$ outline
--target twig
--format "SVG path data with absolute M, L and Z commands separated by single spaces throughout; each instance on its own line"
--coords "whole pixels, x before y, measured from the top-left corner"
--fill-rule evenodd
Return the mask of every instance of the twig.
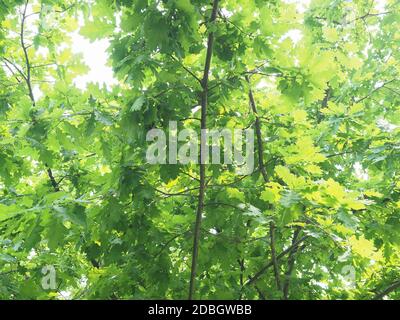
M 356 18 L 346 23 L 349 24 L 358 20 L 363 20 L 369 17 L 373 17 L 389 14 L 393 12 L 391 11 L 386 11 L 388 12 L 376 13 L 368 13 L 362 16 Z
M 183 191 L 182 192 L 172 193 L 165 192 L 159 189 L 155 188 L 154 189 L 155 191 L 169 197 L 176 196 L 182 196 L 191 197 L 194 195 L 190 194 L 184 192 L 186 192 L 191 190 L 192 189 Z M 193 190 L 195 190 L 194 188 Z
M 180 66 L 194 78 L 198 81 L 200 85 L 202 84 L 202 80 L 193 73 L 195 72 L 193 72 L 177 59 L 177 58 L 170 54 L 167 55 L 172 58 L 175 62 L 179 63 Z
M 177 234 L 170 239 L 164 244 L 160 250 L 154 257 L 156 258 L 166 249 L 168 245 L 176 239 L 187 234 L 187 233 L 191 231 L 190 230 L 186 230 L 185 232 Z
M 26 82 L 26 77 L 22 70 L 13 62 L 10 60 L 4 57 L 3 58 L 3 59 L 6 63 L 5 63 L 7 68 L 11 71 L 16 78 L 18 82 L 21 82 L 16 76 L 13 70 L 9 67 L 7 63 L 8 63 L 12 65 L 22 77 Z
M 380 86 L 376 88 L 369 93 L 365 96 L 353 102 L 355 103 L 359 103 L 368 98 L 374 93 L 379 90 L 385 87 L 386 85 L 391 83 L 397 79 L 393 79 L 391 80 L 390 80 L 384 83 Z

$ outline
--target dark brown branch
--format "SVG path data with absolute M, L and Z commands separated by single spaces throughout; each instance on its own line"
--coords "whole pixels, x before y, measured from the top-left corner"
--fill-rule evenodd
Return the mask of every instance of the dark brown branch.
M 149 186 L 155 191 L 167 197 L 181 196 L 188 197 L 194 197 L 195 195 L 186 192 L 194 191 L 199 189 L 199 187 L 189 188 L 182 191 L 176 192 L 172 192 L 164 191 L 152 186 L 149 182 L 148 180 L 144 179 Z
M 47 169 L 47 173 L 50 180 L 52 186 L 55 192 L 61 191 L 60 190 L 59 185 L 55 179 L 53 175 L 52 171 L 48 165 L 46 164 L 45 164 Z
M 166 196 L 167 197 L 174 197 L 179 196 L 188 197 L 192 197 L 194 196 L 190 194 L 178 193 L 167 193 L 157 189 L 156 191 Z
M 400 92 L 392 88 L 386 86 L 384 87 L 383 88 L 388 90 L 397 95 L 400 96 Z
M 269 181 L 265 168 L 264 164 L 263 155 L 264 154 L 263 147 L 261 130 L 261 126 L 254 97 L 252 92 L 250 80 L 248 74 L 244 77 L 249 85 L 249 93 L 248 93 L 251 109 L 255 116 L 255 126 L 257 141 L 258 157 L 259 169 L 263 177 L 265 184 Z M 274 275 L 276 284 L 278 290 L 281 290 L 280 276 L 279 271 L 279 267 L 276 255 L 275 227 L 274 222 L 271 221 L 269 226 L 270 228 L 270 242 L 271 256 L 271 260 L 273 264 Z
M 200 181 L 199 178 L 196 177 L 185 171 L 181 169 L 180 172 L 185 175 L 189 177 L 194 180 L 199 181 Z
M 388 12 L 376 13 L 369 13 L 365 14 L 362 16 L 357 17 L 349 21 L 345 21 L 341 22 L 337 20 L 331 20 L 331 22 L 337 25 L 347 25 L 359 20 L 363 20 L 363 22 L 366 18 L 379 16 L 389 14 L 393 12 L 389 11 Z M 328 18 L 318 16 L 313 17 L 318 20 L 328 21 Z M 344 19 L 346 18 L 345 16 Z
M 206 168 L 202 156 L 206 147 L 206 142 L 204 136 L 201 137 L 200 152 L 200 186 L 198 198 L 198 203 L 196 215 L 196 220 L 194 230 L 194 237 L 192 257 L 190 281 L 188 300 L 192 300 L 195 292 L 195 284 L 197 268 L 197 263 L 199 247 L 199 243 L 201 234 L 201 223 L 204 206 L 204 199 L 206 184 Z M 214 33 L 210 32 L 208 36 L 206 58 L 203 75 L 201 83 L 203 89 L 201 97 L 201 129 L 206 129 L 208 94 L 208 86 L 209 74 L 213 49 L 214 37 Z M 218 7 L 218 0 L 214 0 L 210 21 L 208 22 L 213 23 L 216 18 Z
M 166 249 L 168 245 L 178 238 L 187 234 L 191 230 L 186 230 L 185 232 L 181 233 L 175 235 L 170 239 L 163 245 L 162 246 L 160 250 L 154 257 L 156 258 Z
M 224 206 L 239 210 L 244 212 L 248 211 L 244 208 L 243 209 L 235 205 L 227 203 L 219 202 L 210 202 L 203 205 L 206 206 Z
M 189 117 L 180 119 L 178 120 L 182 122 L 184 121 L 191 120 L 201 121 L 201 119 L 200 118 L 192 117 Z
M 253 34 L 252 33 L 248 33 L 243 30 L 243 29 L 233 22 L 227 17 L 223 15 L 222 11 L 219 10 L 218 12 L 218 16 L 224 21 L 230 24 L 240 32 L 246 36 L 250 38 L 254 38 Z
M 266 300 L 266 298 L 264 294 L 262 292 L 258 286 L 255 286 L 255 288 L 260 298 L 260 299 L 265 300 Z
M 321 103 L 321 109 L 324 108 L 326 108 L 328 106 L 328 102 L 331 96 L 331 87 L 330 89 L 329 84 L 328 82 L 328 87 L 325 91 L 325 94 L 323 99 Z M 319 109 L 318 111 L 317 109 L 317 123 L 320 123 L 322 119 L 322 114 Z
M 268 182 L 269 179 L 268 179 L 266 171 L 264 166 L 263 159 L 263 147 L 261 131 L 261 126 L 260 121 L 258 115 L 256 106 L 252 90 L 250 86 L 251 86 L 249 77 L 246 74 L 245 78 L 247 82 L 249 85 L 249 93 L 248 93 L 251 109 L 255 116 L 255 126 L 257 141 L 258 161 L 260 170 L 265 182 Z
M 394 291 L 399 288 L 400 288 L 400 280 L 397 281 L 393 283 L 381 292 L 375 295 L 372 299 L 375 300 L 380 300 L 390 293 Z
M 12 72 L 15 77 L 16 77 L 16 76 L 13 70 L 9 67 L 7 63 L 11 64 L 17 71 L 26 82 L 26 77 L 22 70 L 13 62 L 10 60 L 4 57 L 3 58 L 3 59 L 6 63 L 7 68 Z M 19 81 L 17 77 L 17 79 L 20 83 L 20 79 Z
M 275 226 L 273 222 L 271 220 L 270 225 L 270 243 L 271 255 L 271 259 L 273 263 L 274 275 L 277 289 L 282 291 L 281 286 L 279 270 L 278 262 L 276 257 L 275 240 Z
M 369 93 L 365 96 L 353 102 L 355 103 L 359 103 L 368 98 L 374 93 L 379 90 L 385 87 L 386 85 L 391 83 L 397 79 L 393 79 L 391 80 L 390 80 L 384 83 L 380 86 L 376 88 Z
M 40 68 L 50 66 L 57 66 L 57 63 L 44 63 L 46 64 L 41 64 L 33 65 L 32 64 L 31 69 L 38 68 Z
M 283 287 L 283 297 L 286 301 L 288 298 L 289 289 L 290 283 L 290 278 L 292 274 L 294 266 L 295 260 L 295 256 L 297 252 L 298 248 L 298 246 L 294 246 L 296 247 L 290 252 L 288 259 L 288 268 L 286 273 L 285 274 L 285 279 Z M 299 236 L 301 229 L 299 226 L 294 232 L 292 240 L 292 247 L 294 243 L 295 244 Z
M 61 10 L 55 10 L 56 13 L 63 13 L 70 10 L 71 9 L 75 6 L 75 3 L 72 4 L 65 8 Z
M 342 152 L 334 154 L 327 155 L 324 157 L 329 158 L 330 158 L 338 156 L 341 156 L 347 154 L 353 153 L 353 151 L 346 151 Z
M 37 12 L 33 12 L 29 14 L 28 13 L 25 17 L 25 19 L 35 15 L 38 15 L 42 12 L 38 11 Z
M 16 79 L 18 84 L 22 82 L 21 81 L 15 73 L 13 69 L 10 67 L 6 61 L 4 61 L 4 65 L 11 73 L 15 78 Z
M 269 268 L 273 267 L 273 261 L 270 261 L 263 267 L 245 283 L 245 287 L 250 285 L 256 282 Z M 297 246 L 308 238 L 308 236 L 304 236 L 298 240 L 288 248 L 281 252 L 276 258 L 278 261 L 287 254 L 289 253 L 296 248 L 297 248 Z
M 28 54 L 27 49 L 24 42 L 24 33 L 26 14 L 27 8 L 29 1 L 30 0 L 27 0 L 25 4 L 24 9 L 22 15 L 21 21 L 20 40 L 21 46 L 24 54 L 26 66 L 26 75 L 25 80 L 28 88 L 29 94 L 29 96 L 31 100 L 33 105 L 35 106 L 35 99 L 33 93 L 31 82 L 31 68 Z
M 388 14 L 393 13 L 390 11 L 386 11 L 388 12 L 376 13 L 368 13 L 362 16 L 356 18 L 348 22 L 348 24 L 358 20 L 363 20 L 369 17 L 375 17 Z
M 21 46 L 24 54 L 26 69 L 26 74 L 15 65 L 13 65 L 18 71 L 24 79 L 26 83 L 28 90 L 28 94 L 33 106 L 35 106 L 36 102 L 34 96 L 31 81 L 31 66 L 26 45 L 25 47 L 24 36 L 25 22 L 27 15 L 26 16 L 27 8 L 30 0 L 27 0 L 24 7 L 21 18 L 20 41 Z M 59 185 L 55 179 L 51 168 L 46 164 L 45 164 L 48 176 L 51 184 L 55 192 L 60 191 Z
M 238 263 L 240 267 L 240 272 L 239 279 L 240 287 L 243 287 L 244 283 L 244 276 L 245 268 L 244 259 L 242 258 L 243 259 L 238 259 Z M 243 292 L 241 291 L 239 295 L 239 300 L 242 300 Z
M 175 62 L 179 63 L 179 65 L 195 79 L 200 83 L 200 85 L 202 84 L 202 80 L 193 73 L 195 72 L 193 72 L 182 63 L 176 58 L 172 55 L 168 54 L 168 56 L 172 58 Z

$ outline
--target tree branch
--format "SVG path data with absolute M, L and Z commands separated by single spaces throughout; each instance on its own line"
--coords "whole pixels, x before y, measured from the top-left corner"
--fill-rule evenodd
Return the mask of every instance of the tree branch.
M 156 258 L 161 255 L 162 252 L 166 249 L 168 245 L 176 239 L 187 234 L 191 230 L 187 230 L 183 232 L 175 235 L 170 239 L 163 245 L 162 246 L 160 250 L 154 257 L 155 258 Z
M 8 64 L 11 64 L 17 71 L 22 77 L 26 82 L 26 77 L 22 70 L 13 62 L 10 60 L 4 57 L 3 56 L 3 60 L 7 63 L 5 63 L 6 66 L 10 71 L 16 78 L 19 83 L 20 81 L 16 76 L 14 72 Z
M 30 0 L 27 0 L 25 4 L 24 9 L 22 15 L 21 21 L 20 40 L 21 46 L 24 54 L 26 66 L 26 75 L 25 80 L 28 88 L 29 94 L 29 96 L 31 100 L 33 105 L 35 106 L 35 100 L 32 88 L 31 81 L 31 67 L 28 54 L 27 49 L 24 42 L 24 33 L 26 14 L 27 8 L 29 1 Z
M 273 261 L 271 261 L 268 263 L 263 267 L 245 283 L 244 287 L 248 286 L 254 283 L 271 267 L 273 267 Z M 287 254 L 294 250 L 297 246 L 308 238 L 307 234 L 301 238 L 294 243 L 288 248 L 281 252 L 276 258 L 278 261 Z
M 389 14 L 393 12 L 390 11 L 386 11 L 388 12 L 374 13 L 368 13 L 362 16 L 356 18 L 346 23 L 348 24 L 354 22 L 358 20 L 363 20 L 369 17 L 373 17 Z
M 375 295 L 372 299 L 375 300 L 380 300 L 385 296 L 394 291 L 398 288 L 400 287 L 400 280 L 397 281 L 393 283 L 381 292 Z
M 261 130 L 261 126 L 257 111 L 257 110 L 253 94 L 249 77 L 246 74 L 245 78 L 247 82 L 249 85 L 249 90 L 248 94 L 251 108 L 255 116 L 255 126 L 257 141 L 258 161 L 260 170 L 265 182 L 268 182 L 269 179 L 268 179 L 266 171 L 264 166 L 263 159 L 263 148 Z
M 240 267 L 240 272 L 239 279 L 240 287 L 243 287 L 244 283 L 244 275 L 245 269 L 244 258 L 242 258 L 237 260 Z M 241 291 L 239 295 L 239 300 L 242 300 L 243 292 Z
M 25 44 L 24 39 L 25 21 L 27 17 L 26 13 L 29 2 L 29 0 L 27 0 L 24 7 L 21 18 L 20 41 L 21 46 L 24 54 L 26 69 L 26 74 L 21 70 L 14 64 L 13 65 L 25 80 L 28 90 L 28 94 L 33 106 L 35 106 L 36 102 L 34 96 L 31 81 L 31 66 L 28 53 Z M 59 185 L 55 179 L 51 168 L 46 164 L 45 164 L 48 176 L 51 184 L 55 192 L 60 191 Z M 10 63 L 12 63 L 5 58 L 2 58 Z
M 188 299 L 192 301 L 195 291 L 195 284 L 197 268 L 197 263 L 201 230 L 201 223 L 204 206 L 204 199 L 206 184 L 205 164 L 202 158 L 206 145 L 205 137 L 201 136 L 200 153 L 200 186 L 198 198 L 198 202 L 194 232 L 194 239 L 192 257 L 189 293 Z M 203 89 L 201 97 L 201 129 L 206 129 L 208 94 L 208 82 L 212 56 L 214 39 L 214 33 L 210 32 L 208 36 L 206 58 L 203 75 L 201 83 Z M 208 22 L 213 23 L 216 18 L 218 7 L 218 0 L 214 0 L 210 21 Z
M 294 266 L 295 260 L 295 256 L 297 252 L 298 248 L 298 246 L 296 246 L 290 253 L 288 259 L 288 268 L 286 273 L 285 274 L 285 279 L 283 287 L 283 296 L 284 300 L 288 299 L 289 288 L 290 284 L 290 278 L 292 274 Z M 292 247 L 297 240 L 300 233 L 301 229 L 299 226 L 295 231 L 293 235 L 292 242 Z
M 384 83 L 380 86 L 374 89 L 369 93 L 365 96 L 353 102 L 355 103 L 359 103 L 368 98 L 374 93 L 379 90 L 385 87 L 386 85 L 391 83 L 397 79 L 393 79 L 391 80 L 390 80 Z
M 165 192 L 159 189 L 155 188 L 154 189 L 155 191 L 162 194 L 163 195 L 164 195 L 168 197 L 178 196 L 191 197 L 194 195 L 190 194 L 184 192 L 188 191 L 190 190 L 186 190 L 182 192 L 172 193 Z
M 52 186 L 55 192 L 61 191 L 60 190 L 59 185 L 56 181 L 53 175 L 51 168 L 46 164 L 45 165 L 47 169 L 47 173 L 50 180 Z
M 271 220 L 270 225 L 270 243 L 271 255 L 271 259 L 273 264 L 274 274 L 276 285 L 276 286 L 279 291 L 282 290 L 281 287 L 280 277 L 279 270 L 278 262 L 276 257 L 275 240 L 275 226 L 273 222 Z
M 249 85 L 249 93 L 248 93 L 251 109 L 255 116 L 255 126 L 257 141 L 258 158 L 259 168 L 263 177 L 265 184 L 269 181 L 265 168 L 264 164 L 263 155 L 264 154 L 263 147 L 260 120 L 257 111 L 257 109 L 251 86 L 250 80 L 248 74 L 244 77 Z M 275 237 L 275 225 L 272 220 L 269 225 L 270 229 L 270 241 L 271 259 L 273 266 L 275 280 L 277 288 L 280 292 L 281 288 L 281 284 L 280 280 L 279 267 L 276 255 L 275 242 L 276 244 Z
M 198 77 L 188 68 L 176 58 L 173 55 L 169 54 L 167 55 L 169 56 L 175 61 L 187 72 L 202 85 L 202 80 Z

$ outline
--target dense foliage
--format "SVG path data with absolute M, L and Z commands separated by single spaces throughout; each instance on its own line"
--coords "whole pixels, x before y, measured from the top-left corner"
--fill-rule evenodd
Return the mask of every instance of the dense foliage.
M 0 0 L 0 299 L 138 299 L 149 298 L 188 299 L 396 299 L 400 297 L 400 120 L 399 113 L 400 33 L 400 0 L 315 0 L 303 7 L 294 1 L 272 0 L 30 0 Z M 253 128 L 256 132 L 256 170 L 250 175 L 238 176 L 233 165 L 153 165 L 146 163 L 146 133 L 153 128 L 167 129 L 170 120 L 178 121 L 179 128 Z M 74 79 L 88 71 L 80 55 L 73 54 L 71 34 L 77 32 L 91 40 L 110 39 L 110 61 L 119 84 L 109 87 L 89 83 L 84 91 L 76 87 Z M 55 267 L 57 288 L 42 289 L 43 266 Z

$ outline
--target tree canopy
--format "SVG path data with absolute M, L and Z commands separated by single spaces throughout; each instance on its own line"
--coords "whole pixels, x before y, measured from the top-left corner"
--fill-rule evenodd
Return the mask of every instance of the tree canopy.
M 400 0 L 315 0 L 309 1 L 255 0 L 0 0 L 0 299 L 376 299 L 400 297 L 400 89 Z M 233 164 L 150 164 L 146 162 L 146 133 L 153 128 L 168 130 L 169 121 L 177 121 L 179 129 L 254 128 L 256 169 L 249 175 L 237 175 Z M 72 33 L 78 33 L 91 41 L 109 40 L 108 54 L 117 83 L 109 86 L 90 83 L 83 89 L 76 86 L 75 79 L 89 71 L 81 55 L 74 53 Z M 54 266 L 57 287 L 46 289 L 41 286 L 44 266 Z

